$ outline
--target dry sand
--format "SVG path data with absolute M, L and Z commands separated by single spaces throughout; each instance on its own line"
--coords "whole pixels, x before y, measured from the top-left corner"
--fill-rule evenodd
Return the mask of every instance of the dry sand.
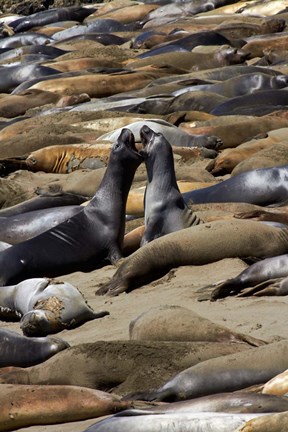
M 161 279 L 127 294 L 125 293 L 113 298 L 95 296 L 95 291 L 100 283 L 107 281 L 115 271 L 115 267 L 108 266 L 90 273 L 77 272 L 58 279 L 63 279 L 72 283 L 81 290 L 90 305 L 96 310 L 108 310 L 110 315 L 98 320 L 89 322 L 74 330 L 66 330 L 56 335 L 68 341 L 72 345 L 100 340 L 110 340 L 129 339 L 128 329 L 130 321 L 141 313 L 154 306 L 167 304 L 184 306 L 215 322 L 226 326 L 233 330 L 248 334 L 269 341 L 274 341 L 287 337 L 287 315 L 288 297 L 236 298 L 229 298 L 214 302 L 198 302 L 196 290 L 208 284 L 236 275 L 246 267 L 245 263 L 239 259 L 226 259 L 215 263 L 203 266 L 191 266 L 181 267 L 172 272 Z M 92 419 L 84 421 L 60 425 L 42 426 L 36 426 L 20 429 L 18 431 L 49 432 L 82 432 L 97 419 Z M 1 323 L 2 327 L 19 331 L 19 323 Z

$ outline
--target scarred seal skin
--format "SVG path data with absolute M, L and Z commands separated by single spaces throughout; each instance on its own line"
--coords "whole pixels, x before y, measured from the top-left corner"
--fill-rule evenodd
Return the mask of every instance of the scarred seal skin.
M 23 281 L 14 286 L 8 286 L 0 290 L 0 316 L 2 319 L 21 318 L 20 326 L 23 332 L 27 336 L 45 336 L 49 334 L 56 333 L 64 329 L 69 329 L 77 327 L 85 322 L 99 318 L 109 314 L 107 311 L 96 312 L 88 305 L 83 297 L 76 287 L 66 282 L 62 282 L 45 278 L 35 278 Z

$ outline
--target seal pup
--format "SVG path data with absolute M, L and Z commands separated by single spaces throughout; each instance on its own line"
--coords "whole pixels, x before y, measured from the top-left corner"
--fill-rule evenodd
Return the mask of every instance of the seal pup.
M 17 245 L 11 247 L 0 253 L 0 285 L 13 284 L 30 277 L 63 275 L 73 271 L 88 271 L 101 265 L 108 259 L 113 265 L 122 257 L 121 250 L 124 236 L 125 216 L 125 209 L 128 193 L 137 168 L 143 160 L 135 146 L 134 136 L 128 129 L 124 128 L 116 142 L 113 146 L 106 171 L 99 187 L 89 204 L 74 216 L 38 236 Z
M 13 366 L 23 367 L 23 368 L 35 365 L 43 362 L 63 350 L 64 350 L 70 346 L 66 341 L 55 337 L 30 338 L 21 335 L 14 331 L 1 328 L 0 331 L 0 343 L 1 347 L 0 360 L 0 367 Z
M 178 188 L 174 167 L 173 154 L 172 148 L 170 144 L 161 133 L 156 133 L 145 124 L 140 131 L 141 140 L 143 148 L 140 155 L 144 156 L 148 179 L 144 197 L 145 219 L 145 231 L 141 241 L 141 246 L 165 234 L 189 227 L 200 223 L 200 219 L 188 208 Z
M 25 336 L 44 336 L 67 329 L 74 328 L 88 321 L 100 318 L 110 313 L 106 311 L 96 313 L 92 310 L 76 287 L 66 282 L 53 281 L 46 278 L 35 278 L 23 281 L 14 286 L 10 286 L 0 289 L 0 318 L 17 319 L 21 318 L 20 326 Z

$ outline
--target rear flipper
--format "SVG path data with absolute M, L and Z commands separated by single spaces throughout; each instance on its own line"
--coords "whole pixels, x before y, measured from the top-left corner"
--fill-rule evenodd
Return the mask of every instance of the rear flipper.
M 283 296 L 288 295 L 288 278 L 279 278 L 275 279 L 270 279 L 259 284 L 251 288 L 246 289 L 242 292 L 238 294 L 238 297 L 246 297 L 251 295 L 254 296 Z

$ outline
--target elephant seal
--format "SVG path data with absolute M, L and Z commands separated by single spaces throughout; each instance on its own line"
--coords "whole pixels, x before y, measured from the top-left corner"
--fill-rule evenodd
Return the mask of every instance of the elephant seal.
M 100 318 L 110 313 L 106 311 L 95 313 L 92 308 L 88 305 L 79 291 L 72 285 L 66 282 L 53 281 L 46 278 L 40 278 L 38 279 L 28 279 L 14 286 L 8 286 L 0 290 L 0 318 L 21 318 L 20 326 L 25 336 L 44 336 L 62 331 L 64 329 L 74 328 L 88 321 Z
M 129 410 L 126 417 L 124 410 L 123 416 L 113 416 L 107 419 L 101 421 L 89 427 L 83 432 L 107 432 L 111 431 L 116 432 L 128 431 L 147 432 L 170 431 L 205 432 L 209 431 L 218 432 L 229 432 L 234 431 L 236 427 L 244 424 L 248 419 L 253 419 L 261 414 L 239 414 L 217 413 L 176 413 L 154 414 L 140 411 L 138 415 L 131 416 L 131 411 Z
M 45 76 L 51 77 L 55 74 L 57 74 L 60 72 L 50 67 L 43 66 L 39 64 L 25 64 L 27 65 L 20 64 L 22 65 L 10 66 L 8 70 L 9 72 L 7 74 L 7 68 L 5 67 L 0 68 L 0 92 L 8 93 L 10 92 L 22 83 L 29 79 L 38 78 Z
M 137 168 L 144 159 L 136 149 L 133 135 L 128 129 L 124 128 L 116 142 L 113 146 L 105 174 L 98 189 L 89 204 L 77 214 L 53 228 L 31 239 L 14 246 L 0 253 L 0 285 L 13 284 L 30 277 L 63 275 L 73 271 L 94 269 L 108 259 L 113 264 L 122 257 L 121 251 L 124 234 L 125 214 L 125 209 L 128 193 Z
M 24 32 L 34 27 L 46 26 L 48 24 L 54 23 L 58 21 L 66 21 L 68 20 L 81 22 L 90 15 L 96 11 L 96 8 L 85 8 L 81 6 L 72 6 L 70 7 L 56 8 L 34 13 L 34 14 L 16 19 L 16 20 L 9 23 L 9 27 L 11 27 L 14 31 L 16 33 Z
M 288 276 L 288 254 L 280 255 L 262 260 L 253 264 L 242 272 L 237 276 L 231 279 L 217 283 L 213 286 L 214 288 L 211 294 L 211 299 L 214 300 L 231 295 L 235 295 L 240 293 L 240 296 L 254 295 L 258 296 L 265 295 L 288 295 L 288 279 L 281 281 L 274 280 Z M 242 290 L 248 287 L 254 287 L 245 291 L 241 294 Z M 267 287 L 267 286 L 272 284 L 272 286 Z
M 226 221 L 218 221 L 202 224 L 169 234 L 159 238 L 147 244 L 125 259 L 119 267 L 112 279 L 97 290 L 95 294 L 114 296 L 126 291 L 127 292 L 161 277 L 173 268 L 185 265 L 201 265 L 233 257 L 245 258 L 249 257 L 264 258 L 286 253 L 288 246 L 288 229 L 281 229 L 265 225 L 255 221 L 242 224 L 248 220 L 228 220 Z M 6 253 L 14 247 L 8 249 Z
M 282 144 L 288 143 L 287 137 L 288 128 L 281 128 L 263 134 L 263 137 L 259 137 L 242 143 L 235 148 L 229 148 L 225 149 L 211 162 L 207 168 L 213 175 L 224 175 L 233 171 L 234 176 L 238 172 L 233 170 L 241 162 L 250 158 L 254 155 L 258 158 L 258 153 L 262 159 L 263 154 L 259 152 L 265 149 L 269 149 L 272 154 L 270 157 L 274 162 L 273 155 L 274 147 Z M 243 172 L 249 170 L 262 167 L 260 166 L 253 166 L 253 168 L 243 170 Z M 276 166 L 276 162 L 273 165 L 271 160 L 271 166 Z
M 262 393 L 265 394 L 284 395 L 288 393 L 288 369 L 283 372 L 283 373 L 279 374 L 266 383 L 263 388 Z
M 237 392 L 230 392 L 214 394 L 207 396 L 175 402 L 173 402 L 143 409 L 130 409 L 122 414 L 138 415 L 148 413 L 164 414 L 169 413 L 216 412 L 247 413 L 259 413 L 282 412 L 287 410 L 288 398 L 259 393 L 248 392 L 244 390 Z
M 287 157 L 288 149 L 288 142 L 281 142 L 269 148 L 265 148 L 261 150 L 247 159 L 241 162 L 232 170 L 231 175 L 234 176 L 244 172 L 250 171 L 255 169 L 266 168 L 281 166 L 288 164 L 288 155 Z
M 257 418 L 254 418 L 248 421 L 243 425 L 238 427 L 234 432 L 285 432 L 288 427 L 288 412 L 284 412 L 282 413 L 272 414 Z
M 145 214 L 145 231 L 141 241 L 141 246 L 165 234 L 189 227 L 200 223 L 200 219 L 188 208 L 179 190 L 176 180 L 173 157 L 172 147 L 162 134 L 156 133 L 145 124 L 140 131 L 141 140 L 143 148 L 140 155 L 144 156 L 147 173 L 148 181 L 145 192 L 144 202 Z
M 69 206 L 53 207 L 49 209 L 33 210 L 35 211 L 27 212 L 15 216 L 5 217 L 0 217 L 0 240 L 12 244 L 17 244 L 32 238 L 72 217 L 82 210 L 81 205 L 75 205 L 73 206 Z
M 35 151 L 32 151 L 28 156 L 0 159 L 0 173 L 9 174 L 19 169 L 32 171 L 35 172 L 42 171 L 50 173 L 61 173 L 65 174 L 73 171 L 77 169 L 97 169 L 106 166 L 108 161 L 111 150 L 111 144 L 102 144 L 84 144 L 58 145 L 45 147 Z
M 0 427 L 2 431 L 14 430 L 19 428 L 36 425 L 64 423 L 99 417 L 115 413 L 128 408 L 133 404 L 129 401 L 122 401 L 116 396 L 102 391 L 75 386 L 54 386 L 26 385 L 21 386 L 8 384 L 0 386 L 0 393 L 1 415 Z
M 246 350 L 241 353 L 233 354 L 207 360 L 189 368 L 179 373 L 154 392 L 145 394 L 144 392 L 136 396 L 143 400 L 172 401 L 190 399 L 216 393 L 239 390 L 249 386 L 262 383 L 270 379 L 278 373 L 282 372 L 287 368 L 288 362 L 288 344 L 285 340 L 280 342 L 276 342 L 260 347 Z
M 246 343 L 253 346 L 262 346 L 265 342 L 247 335 L 231 331 L 226 327 L 214 323 L 207 319 L 202 317 L 192 310 L 178 306 L 170 306 L 166 305 L 164 306 L 154 307 L 143 313 L 131 321 L 129 327 L 130 340 L 136 340 L 193 341 L 222 342 L 238 342 Z
M 82 196 L 77 194 L 70 193 L 66 193 L 59 189 L 54 190 L 54 194 L 51 190 L 49 195 L 44 193 L 44 191 L 37 187 L 36 192 L 37 196 L 14 205 L 7 208 L 2 208 L 0 211 L 0 217 L 7 217 L 19 215 L 23 213 L 30 212 L 37 210 L 45 209 L 64 206 L 79 205 L 86 201 L 87 201 L 87 197 Z
M 0 117 L 11 118 L 19 116 L 25 114 L 28 109 L 32 108 L 39 107 L 46 104 L 55 103 L 59 101 L 60 97 L 50 92 L 35 90 L 30 89 L 22 92 L 17 95 L 8 95 L 5 97 L 0 99 Z
M 54 355 L 70 346 L 68 343 L 56 337 L 30 338 L 20 335 L 16 332 L 2 328 L 0 331 L 0 342 L 1 346 L 0 363 L 0 367 L 12 366 L 27 367 L 43 362 Z
M 153 129 L 154 132 L 163 134 L 167 141 L 169 141 L 172 146 L 191 147 L 205 147 L 209 149 L 218 149 L 222 145 L 222 141 L 218 137 L 214 136 L 193 135 L 182 131 L 177 127 L 170 123 L 164 120 L 160 119 L 150 119 L 133 122 L 125 126 L 134 134 L 136 143 L 141 141 L 140 132 L 141 128 L 145 125 Z M 113 142 L 120 132 L 122 128 L 119 128 L 113 131 L 112 131 L 98 137 L 96 141 L 106 141 Z
M 122 340 L 120 341 L 99 341 L 91 343 L 79 344 L 69 349 L 66 356 L 65 351 L 48 360 L 45 364 L 8 372 L 0 375 L 0 383 L 29 384 L 79 385 L 84 387 L 111 390 L 116 394 L 125 395 L 131 392 L 137 392 L 148 386 L 151 390 L 159 386 L 176 373 L 199 362 L 213 357 L 250 350 L 245 344 L 194 342 L 174 342 L 132 341 Z
M 263 206 L 273 204 L 280 203 L 288 199 L 288 165 L 283 166 L 257 169 L 238 174 L 218 184 L 205 188 L 184 193 L 183 196 L 187 203 L 191 202 L 195 204 L 199 203 L 218 202 L 241 202 L 250 203 Z

